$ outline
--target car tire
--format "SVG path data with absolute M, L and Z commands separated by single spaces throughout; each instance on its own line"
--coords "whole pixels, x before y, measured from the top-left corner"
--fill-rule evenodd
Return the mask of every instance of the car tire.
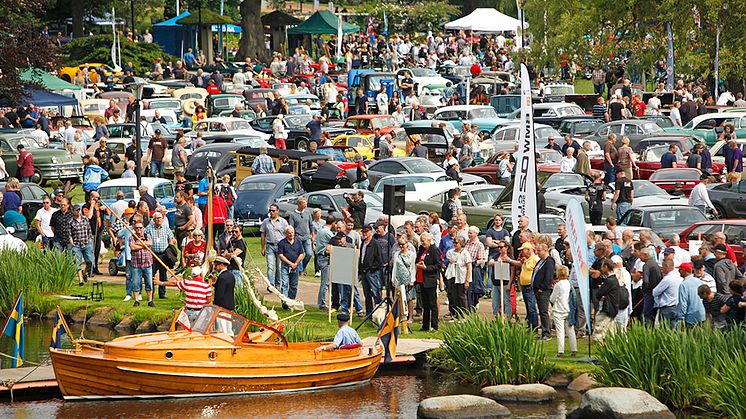
M 310 145 L 310 140 L 305 138 L 298 138 L 295 145 L 295 149 L 301 151 L 306 151 L 309 149 Z
M 37 169 L 35 169 L 34 174 L 32 178 L 32 182 L 38 185 L 43 187 L 46 183 L 46 179 L 42 176 L 41 172 Z
M 718 218 L 728 218 L 730 217 L 726 210 L 719 204 L 713 204 L 715 208 L 718 213 Z
M 115 259 L 111 259 L 108 264 L 108 274 L 111 276 L 116 276 L 118 273 L 118 267 L 117 262 Z

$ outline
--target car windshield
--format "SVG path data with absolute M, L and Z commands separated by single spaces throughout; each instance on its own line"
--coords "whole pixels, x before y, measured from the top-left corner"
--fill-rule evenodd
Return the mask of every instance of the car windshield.
M 384 128 L 391 127 L 396 125 L 396 122 L 393 117 L 382 117 L 380 118 L 372 118 L 371 123 L 373 128 Z
M 135 200 L 135 192 L 136 188 L 133 186 L 107 186 L 105 187 L 101 187 L 97 190 L 99 194 L 101 200 L 116 200 L 117 192 L 122 191 L 124 194 L 124 200 Z
M 394 176 L 392 177 L 387 177 L 380 180 L 376 185 L 374 192 L 379 193 L 383 193 L 384 185 L 403 185 L 406 187 L 406 191 L 412 192 L 416 190 L 414 185 L 421 183 L 431 183 L 435 181 L 433 178 L 425 176 Z
M 348 146 L 355 147 L 355 148 L 360 147 L 369 147 L 369 145 L 366 138 L 359 136 L 349 136 L 346 140 Z
M 541 163 L 558 163 L 561 161 L 562 157 L 561 153 L 560 153 L 555 150 L 546 150 L 540 152 L 541 154 Z
M 272 182 L 262 181 L 261 182 L 257 181 L 247 181 L 240 184 L 237 189 L 240 191 L 270 191 L 274 190 L 277 186 L 277 184 Z
M 564 224 L 564 220 L 560 217 L 556 216 L 552 216 L 548 217 L 539 217 L 539 232 L 546 234 L 556 234 L 559 225 Z
M 662 128 L 657 124 L 653 122 L 646 122 L 641 125 L 642 128 L 645 133 L 649 133 L 664 132 L 663 128 Z
M 410 69 L 411 74 L 415 77 L 435 77 L 439 76 L 435 71 L 428 68 L 414 68 Z
M 574 94 L 574 88 L 571 86 L 554 85 L 556 86 L 545 86 L 544 91 L 544 95 L 561 95 Z
M 364 193 L 363 200 L 366 204 L 367 208 L 381 209 L 383 206 L 383 202 L 381 198 L 377 195 L 371 192 Z M 346 208 L 349 206 L 345 199 L 344 200 L 343 194 L 339 193 L 332 196 L 335 203 L 338 208 Z
M 155 130 L 160 130 L 162 134 L 168 135 L 172 135 L 173 134 L 170 129 L 166 126 L 160 123 L 151 123 L 151 127 Z M 170 116 L 163 116 L 166 120 L 166 122 L 172 124 L 177 122 Z
M 153 109 L 180 109 L 181 107 L 181 102 L 176 100 L 172 101 L 169 101 L 165 100 L 163 101 L 154 101 L 150 102 L 150 108 Z
M 453 67 L 453 68 L 451 72 L 454 76 L 462 76 L 466 77 L 470 76 L 470 68 L 466 66 L 461 66 L 457 67 Z
M 535 130 L 535 139 L 547 139 L 550 137 L 557 139 L 561 137 L 561 134 L 557 130 L 552 127 L 540 127 Z
M 269 145 L 262 138 L 256 137 L 239 137 L 232 139 L 234 143 L 243 145 L 248 147 L 255 148 L 265 147 Z
M 484 206 L 488 207 L 492 205 L 500 194 L 503 192 L 504 187 L 494 187 L 492 188 L 488 188 L 477 190 L 471 192 L 472 197 L 475 202 L 477 206 Z
M 28 150 L 36 150 L 44 148 L 39 144 L 33 138 L 15 137 L 16 138 L 11 138 L 7 140 L 12 150 L 16 150 L 18 145 L 21 144 Z
M 248 91 L 244 93 L 245 97 L 246 97 L 251 100 L 259 100 L 264 99 L 267 95 L 268 92 L 256 91 Z
M 642 197 L 651 196 L 662 196 L 669 197 L 669 195 L 666 191 L 654 184 L 649 181 L 645 180 L 633 180 L 634 196 L 638 198 Z
M 344 162 L 348 161 L 343 150 L 336 148 L 328 147 L 326 148 L 322 148 L 318 149 L 316 153 L 319 154 L 327 155 L 331 157 L 333 161 Z
M 243 97 L 225 97 L 223 98 L 219 98 L 214 100 L 214 103 L 213 101 L 215 107 L 232 107 L 243 102 Z
M 441 167 L 429 160 L 421 158 L 413 159 L 406 162 L 406 164 L 410 169 L 411 172 L 416 173 L 434 173 L 443 172 L 443 169 Z
M 383 82 L 388 81 L 389 83 L 393 83 L 394 77 L 391 75 L 381 75 L 377 76 L 370 76 L 366 79 L 368 79 L 368 91 L 380 91 Z
M 683 169 L 670 169 L 668 170 L 659 170 L 655 172 L 650 176 L 650 180 L 661 181 L 669 180 L 672 181 L 694 181 L 699 180 L 700 174 L 699 170 Z
M 656 161 L 660 161 L 662 155 L 668 151 L 668 145 L 661 145 L 659 146 L 655 146 L 649 147 L 646 151 L 644 161 L 651 162 Z M 677 155 L 677 161 L 684 161 L 684 157 L 679 148 L 677 148 L 676 157 Z
M 304 128 L 306 125 L 313 118 L 309 115 L 291 115 L 293 116 L 288 116 L 284 119 L 290 128 Z
M 599 126 L 603 123 L 599 121 L 584 121 L 580 122 L 575 122 L 575 135 L 582 134 L 590 134 L 594 133 Z
M 586 185 L 583 179 L 582 175 L 573 173 L 557 173 L 550 176 L 546 181 L 542 187 L 546 189 L 554 187 L 574 187 L 572 186 L 578 187 Z M 635 183 L 635 194 L 637 197 L 637 188 Z
M 556 112 L 558 116 L 584 115 L 585 113 L 583 109 L 578 106 L 563 106 L 565 107 L 560 107 L 555 109 Z
M 469 111 L 469 119 L 492 118 L 499 118 L 494 108 L 487 107 L 483 108 L 473 109 Z
M 227 131 L 243 130 L 247 130 L 250 129 L 250 125 L 248 121 L 244 120 L 233 120 L 225 123 L 225 124 Z
M 706 218 L 700 210 L 693 208 L 680 207 L 678 208 L 669 210 L 655 211 L 650 213 L 650 227 L 656 230 L 667 227 L 684 226 L 689 226 L 695 223 L 706 220 Z

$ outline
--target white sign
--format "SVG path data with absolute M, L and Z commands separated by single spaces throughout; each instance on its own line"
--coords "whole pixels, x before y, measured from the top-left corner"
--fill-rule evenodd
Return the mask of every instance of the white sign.
M 539 232 L 538 223 L 536 165 L 531 95 L 531 84 L 525 64 L 521 64 L 521 97 L 520 120 L 520 133 L 517 152 L 515 153 L 516 165 L 512 199 L 512 224 L 514 231 L 518 229 L 518 221 L 520 217 L 525 216 L 529 217 L 529 230 Z
M 570 249 L 573 260 L 573 265 L 581 296 L 581 302 L 584 308 L 588 330 L 591 330 L 590 307 L 590 293 L 589 274 L 588 257 L 587 253 L 588 249 L 586 234 L 586 227 L 585 218 L 582 206 L 579 200 L 575 198 L 571 198 L 568 202 L 566 209 L 565 219 L 566 229 L 568 234 Z
M 331 283 L 347 285 L 355 285 L 357 277 L 358 267 L 358 252 L 356 248 L 346 247 L 332 246 L 330 252 L 330 279 Z

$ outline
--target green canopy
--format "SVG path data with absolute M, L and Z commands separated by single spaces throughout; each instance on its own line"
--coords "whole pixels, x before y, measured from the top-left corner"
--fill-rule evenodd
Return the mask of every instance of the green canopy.
M 201 25 L 233 24 L 237 23 L 233 19 L 228 16 L 222 16 L 218 13 L 208 9 L 203 9 L 201 13 Z M 200 13 L 194 12 L 178 20 L 175 22 L 182 25 L 198 25 L 200 22 Z
M 298 26 L 287 30 L 288 35 L 307 34 L 338 34 L 338 25 L 340 21 L 336 15 L 326 10 L 319 10 Z M 361 29 L 356 25 L 342 21 L 342 32 L 346 34 L 358 32 Z
M 45 90 L 51 91 L 74 90 L 81 90 L 81 87 L 67 82 L 59 78 L 37 68 L 28 68 L 20 74 L 20 79 L 25 82 L 32 82 L 40 84 Z

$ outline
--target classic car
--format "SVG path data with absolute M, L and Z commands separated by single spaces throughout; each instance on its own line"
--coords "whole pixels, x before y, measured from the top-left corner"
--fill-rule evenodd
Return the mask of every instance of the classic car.
M 711 146 L 709 150 L 712 157 L 713 163 L 723 163 L 724 165 L 725 159 L 724 153 L 725 151 L 725 147 L 727 143 L 724 141 L 716 141 L 714 145 Z M 745 150 L 746 142 L 746 138 L 737 137 L 735 141 L 739 147 L 743 150 Z
M 269 216 L 269 206 L 285 196 L 298 196 L 305 193 L 298 176 L 285 173 L 275 173 L 271 174 L 261 174 L 248 177 L 242 180 L 235 189 L 237 196 L 234 206 L 235 221 L 237 225 L 244 227 L 257 226 L 261 224 L 263 219 Z
M 403 157 L 395 159 L 384 159 L 373 162 L 368 168 L 368 175 L 370 188 L 375 188 L 376 183 L 383 177 L 394 174 L 404 174 L 408 173 L 412 174 L 421 173 L 445 173 L 444 169 L 436 164 L 426 159 L 417 157 Z
M 514 150 L 517 148 L 520 131 L 519 123 L 512 123 L 496 129 L 491 133 L 489 138 L 480 144 L 480 152 L 484 158 L 496 153 Z M 543 146 L 547 144 L 549 137 L 554 138 L 557 144 L 563 144 L 562 135 L 554 128 L 550 126 L 542 124 L 534 124 L 534 133 L 535 143 L 537 147 Z
M 58 136 L 58 130 L 61 125 L 63 126 L 68 120 L 72 122 L 72 127 L 86 134 L 91 137 L 95 134 L 95 127 L 89 118 L 85 116 L 72 116 L 68 117 L 54 116 L 50 120 L 50 136 L 53 137 Z
M 695 136 L 704 139 L 708 145 L 713 145 L 723 130 L 726 124 L 730 124 L 734 125 L 736 137 L 746 138 L 746 113 L 742 112 L 720 112 L 718 113 L 709 113 L 697 116 L 682 127 L 670 127 L 665 129 L 666 132 Z
M 534 123 L 548 125 L 558 129 L 562 122 L 569 119 L 576 120 L 580 119 L 593 120 L 592 115 L 587 115 L 583 109 L 575 103 L 557 102 L 550 102 L 546 103 L 536 103 L 532 105 Z
M 284 96 L 288 105 L 289 106 L 295 106 L 297 105 L 308 106 L 311 112 L 321 112 L 321 104 L 318 96 L 311 94 L 292 94 Z M 308 104 L 310 100 L 310 107 Z
M 633 169 L 633 179 L 649 179 L 652 174 L 661 168 L 661 164 L 660 160 L 662 155 L 668 151 L 668 146 L 664 144 L 651 146 L 642 151 L 636 162 L 637 169 Z M 603 171 L 604 162 L 603 157 L 590 158 L 591 166 L 594 169 Z M 677 147 L 676 155 L 677 159 L 676 167 L 682 168 L 686 168 L 686 159 Z M 724 164 L 713 162 L 713 172 L 717 174 L 721 173 L 724 168 Z
M 469 77 L 471 77 L 470 66 L 465 66 L 449 65 L 445 64 L 439 67 L 439 72 L 442 77 L 452 82 L 454 85 L 459 83 Z
M 643 116 L 634 117 L 637 119 L 649 121 L 654 122 L 662 128 L 668 128 L 674 126 L 672 121 L 669 116 L 663 115 L 645 115 Z
M 457 105 L 453 106 L 448 106 L 440 108 L 433 113 L 433 119 L 443 120 L 451 122 L 456 129 L 460 131 L 462 127 L 463 123 L 476 124 L 479 131 L 489 134 L 494 131 L 497 126 L 503 125 L 509 121 L 503 118 L 499 118 L 494 108 L 488 105 Z
M 101 98 L 95 98 L 93 99 L 86 99 L 79 102 L 82 113 L 85 117 L 92 121 L 94 120 L 97 115 L 103 117 L 106 109 L 109 107 L 109 100 Z
M 428 85 L 443 85 L 443 86 L 452 84 L 451 81 L 443 77 L 435 71 L 428 68 L 423 68 L 418 67 L 414 68 L 403 68 L 397 71 L 396 75 L 397 79 L 397 85 L 401 85 L 401 81 L 404 77 L 404 72 L 408 71 L 413 81 L 418 97 L 421 93 L 423 88 Z
M 285 126 L 288 137 L 285 141 L 287 149 L 308 150 L 310 142 L 310 136 L 305 129 L 307 124 L 311 119 L 311 115 L 288 115 L 283 118 L 283 123 Z M 277 116 L 266 116 L 268 117 L 258 118 L 250 122 L 251 126 L 257 131 L 270 135 L 270 144 L 274 144 L 274 139 L 272 136 L 272 126 Z M 322 126 L 322 132 L 328 132 L 332 138 L 342 134 L 354 133 L 355 129 L 340 127 Z
M 596 131 L 597 128 L 604 123 L 603 120 L 582 118 L 569 118 L 562 120 L 558 128 L 559 133 L 563 135 L 571 135 L 576 140 L 582 143 L 581 141 Z
M 496 199 L 505 187 L 497 185 L 470 185 L 468 186 L 462 186 L 460 199 L 463 211 L 467 216 L 468 222 L 473 225 L 476 225 L 485 230 L 490 217 L 494 218 L 496 210 L 492 206 Z M 435 192 L 421 200 L 410 200 L 406 201 L 406 209 L 417 214 L 427 214 L 431 212 L 441 213 L 443 203 L 447 200 L 450 189 L 444 188 Z
M 438 164 L 442 163 L 446 152 L 449 148 L 452 142 L 452 138 L 446 130 L 440 127 L 414 126 L 409 126 L 404 128 L 407 138 L 407 145 L 406 149 L 409 150 L 413 147 L 416 140 L 428 149 L 428 159 L 433 162 Z
M 246 146 L 239 143 L 217 143 L 203 146 L 198 149 L 192 154 L 184 171 L 184 175 L 187 180 L 194 181 L 202 179 L 205 175 L 208 165 L 208 160 L 214 171 L 218 177 L 228 174 L 231 178 L 235 178 L 236 174 L 236 155 L 231 153 Z
M 167 217 L 170 226 L 174 226 L 175 206 L 174 202 L 175 192 L 174 185 L 170 180 L 161 178 L 149 177 L 141 177 L 141 185 L 146 186 L 149 194 L 155 198 L 158 204 L 163 205 L 167 210 Z M 137 190 L 136 178 L 121 178 L 104 181 L 99 187 L 98 192 L 102 201 L 108 205 L 112 205 L 116 200 L 116 194 L 121 190 L 124 194 L 124 199 L 128 201 L 133 199 L 136 203 L 140 200 L 140 196 Z
M 123 116 L 125 115 L 126 109 L 128 102 L 128 98 L 133 94 L 128 91 L 107 91 L 105 92 L 100 92 L 96 94 L 97 98 L 109 100 L 114 100 L 119 108 Z
M 746 218 L 746 179 L 732 183 L 720 183 L 707 185 L 709 197 L 721 218 Z
M 240 118 L 226 117 L 215 117 L 211 118 L 207 118 L 196 123 L 193 127 L 192 131 L 186 134 L 187 139 L 196 137 L 197 133 L 201 132 L 204 137 L 217 134 L 221 135 L 226 134 L 238 136 L 252 136 L 259 137 L 267 141 L 271 138 L 270 134 L 254 129 L 250 122 Z
M 696 185 L 700 183 L 700 177 L 702 173 L 699 169 L 683 167 L 678 167 L 674 168 L 659 169 L 650 175 L 649 181 L 667 191 L 672 192 L 676 189 L 677 184 L 681 185 L 681 189 L 687 197 Z
M 575 90 L 573 85 L 564 83 L 549 83 L 544 86 L 543 92 L 536 89 L 532 89 L 532 95 L 536 100 L 533 102 L 561 102 L 565 100 L 565 96 L 575 94 Z
M 365 159 L 373 159 L 375 154 L 373 141 L 374 139 L 374 134 L 342 134 L 332 140 L 333 145 L 338 146 L 347 146 L 351 147 Z M 401 157 L 406 155 L 406 151 L 394 148 L 394 157 Z
M 44 186 L 48 180 L 77 180 L 83 175 L 83 165 L 79 156 L 69 154 L 66 150 L 51 148 L 44 148 L 30 137 L 16 134 L 0 134 L 0 145 L 7 172 L 12 176 L 16 174 L 18 169 L 17 162 L 18 151 L 17 146 L 22 143 L 25 149 L 33 154 L 34 160 L 34 166 L 35 172 L 31 182 Z
M 205 106 L 205 101 L 208 95 L 207 89 L 195 87 L 187 87 L 185 88 L 177 89 L 172 92 L 172 97 L 180 100 L 183 113 L 190 116 L 194 114 L 197 105 Z
M 636 153 L 640 154 L 646 148 L 656 145 L 667 145 L 675 144 L 684 156 L 688 156 L 696 144 L 700 143 L 700 139 L 692 136 L 667 136 L 663 137 L 659 136 L 654 136 L 641 139 L 633 149 Z
M 43 207 L 43 199 L 48 196 L 48 192 L 35 183 L 23 182 L 20 185 L 20 192 L 22 200 L 22 213 L 26 219 L 29 229 L 31 229 L 33 220 L 37 211 Z M 6 182 L 0 182 L 0 191 L 5 191 Z M 2 214 L 0 212 L 0 219 L 2 218 Z
M 656 135 L 665 135 L 666 133 L 661 127 L 654 122 L 645 120 L 633 119 L 623 119 L 606 123 L 598 127 L 594 133 L 585 138 L 597 141 L 602 148 L 608 140 L 608 135 L 612 133 L 617 134 L 617 146 L 622 136 L 630 137 L 630 146 L 634 148 L 640 140 Z
M 88 68 L 88 75 L 91 83 L 105 82 L 107 80 L 100 80 L 101 73 L 105 77 L 110 75 L 114 77 L 114 81 L 118 81 L 118 78 L 124 74 L 121 71 L 117 72 L 108 65 L 99 63 L 85 63 L 77 66 L 70 66 L 61 68 L 58 72 L 58 77 L 70 83 L 74 81 L 78 71 L 82 71 Z
M 111 177 L 121 176 L 125 169 L 125 163 L 124 158 L 126 148 L 132 144 L 131 140 L 127 138 L 108 138 L 107 146 L 113 153 L 119 157 L 120 161 L 114 164 L 114 168 L 108 172 Z M 149 175 L 150 169 L 147 161 L 148 141 L 141 141 L 141 147 L 142 157 L 140 166 L 142 175 Z M 164 174 L 173 175 L 173 167 L 171 163 L 171 151 L 169 148 L 165 153 L 163 162 L 164 164 L 163 170 Z M 99 148 L 99 141 L 91 142 L 87 150 L 87 154 L 92 156 L 97 148 Z M 192 153 L 187 149 L 187 156 Z
M 348 117 L 343 126 L 345 128 L 352 129 L 362 134 L 373 134 L 375 129 L 379 128 L 382 134 L 390 133 L 396 126 L 395 119 L 389 115 L 379 115 L 372 114 L 368 115 L 357 115 Z
M 331 158 L 327 155 L 297 150 L 287 150 L 272 148 L 268 148 L 266 154 L 273 160 L 276 171 L 281 167 L 280 157 L 285 155 L 288 159 L 288 164 L 292 173 L 301 178 L 305 191 L 313 190 L 314 185 L 310 184 L 309 176 L 313 173 L 318 166 L 322 165 Z M 234 152 L 233 164 L 235 165 L 236 179 L 239 183 L 245 178 L 253 175 L 252 166 L 255 158 L 263 151 L 259 148 L 243 147 Z M 354 166 L 354 164 L 348 163 L 344 163 L 350 167 Z
M 405 185 L 407 193 L 404 200 L 420 200 L 431 196 L 429 187 L 422 187 L 421 185 L 426 184 L 430 185 L 435 184 L 441 185 L 449 181 L 451 185 L 448 189 L 454 188 L 459 185 L 443 173 L 421 173 L 419 174 L 398 174 L 386 176 L 380 179 L 372 190 L 383 198 L 384 188 L 386 184 Z M 495 185 L 487 186 L 486 180 L 478 176 L 467 174 L 462 174 L 462 179 L 461 186 L 481 185 L 483 187 L 488 188 Z M 420 192 L 421 188 L 425 192 Z M 423 198 L 423 194 L 428 195 Z
M 205 104 L 207 116 L 210 117 L 219 116 L 220 113 L 224 111 L 232 111 L 237 104 L 243 109 L 246 105 L 245 97 L 239 94 L 215 94 L 207 97 Z
M 176 115 L 178 121 L 181 119 L 182 111 L 181 101 L 177 99 L 173 98 L 155 98 L 148 100 L 148 109 L 169 110 L 173 111 Z
M 690 242 L 704 240 L 709 236 L 720 231 L 726 235 L 726 243 L 733 249 L 737 259 L 737 266 L 743 266 L 745 259 L 744 251 L 746 240 L 746 220 L 740 219 L 717 219 L 698 222 L 691 225 L 680 233 L 680 247 L 687 250 L 690 250 Z
M 680 233 L 693 224 L 707 220 L 705 214 L 696 207 L 663 205 L 661 206 L 652 206 L 641 208 L 636 208 L 628 210 L 618 223 L 620 226 L 641 227 L 645 227 L 649 228 L 665 239 L 670 238 L 673 233 Z
M 243 95 L 247 103 L 254 111 L 258 111 L 257 105 L 261 105 L 262 108 L 266 111 L 270 102 L 274 100 L 274 93 L 277 92 L 273 89 L 267 88 L 255 88 L 253 89 L 248 89 L 244 91 Z

